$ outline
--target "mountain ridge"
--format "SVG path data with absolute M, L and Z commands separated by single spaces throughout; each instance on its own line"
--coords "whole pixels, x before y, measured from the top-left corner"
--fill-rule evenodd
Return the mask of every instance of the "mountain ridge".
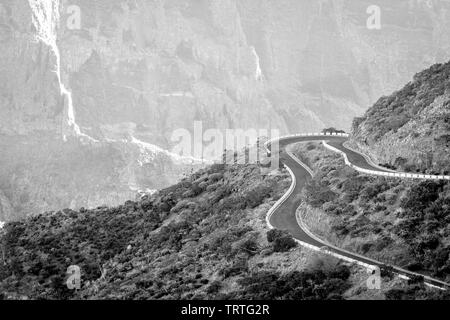
M 362 117 L 356 118 L 353 124 L 352 144 L 371 156 L 379 163 L 386 164 L 411 172 L 421 172 L 443 174 L 450 174 L 450 62 L 443 64 L 437 64 L 415 75 L 413 80 L 402 89 L 389 96 L 380 98 Z

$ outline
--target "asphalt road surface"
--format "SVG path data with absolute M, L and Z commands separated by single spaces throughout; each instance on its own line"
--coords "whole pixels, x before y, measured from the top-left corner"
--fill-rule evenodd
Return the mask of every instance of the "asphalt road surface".
M 363 156 L 355 152 L 344 147 L 343 144 L 349 138 L 343 137 L 325 136 L 311 136 L 307 137 L 296 137 L 282 138 L 279 140 L 280 162 L 289 167 L 295 176 L 296 184 L 294 189 L 290 196 L 277 208 L 269 218 L 269 222 L 275 229 L 286 230 L 296 239 L 319 248 L 326 247 L 328 251 L 332 252 L 351 259 L 382 268 L 387 266 L 392 267 L 395 273 L 410 277 L 420 275 L 420 274 L 408 271 L 395 266 L 389 265 L 335 247 L 313 235 L 301 225 L 297 222 L 296 212 L 301 203 L 300 194 L 307 181 L 312 178 L 308 171 L 295 159 L 285 150 L 287 146 L 300 142 L 317 141 L 321 141 L 325 140 L 330 145 L 346 153 L 349 160 L 352 164 L 362 168 L 378 171 L 384 171 L 381 168 L 372 166 Z M 449 288 L 450 285 L 442 281 L 425 276 L 425 283 L 433 285 L 442 288 Z

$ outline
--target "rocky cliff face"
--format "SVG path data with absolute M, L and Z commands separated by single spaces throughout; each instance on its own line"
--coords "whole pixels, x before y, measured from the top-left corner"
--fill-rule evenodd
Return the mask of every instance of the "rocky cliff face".
M 65 207 L 76 208 L 118 204 L 135 197 L 138 191 L 149 191 L 167 186 L 179 179 L 185 172 L 202 164 L 174 157 L 168 152 L 140 139 L 147 139 L 147 133 L 126 115 L 133 113 L 132 117 L 145 117 L 142 106 L 132 112 L 125 106 L 113 115 L 117 118 L 121 116 L 122 122 L 101 120 L 101 103 L 84 115 L 92 120 L 79 123 L 78 116 L 83 120 L 82 104 L 79 99 L 95 100 L 92 95 L 75 94 L 76 81 L 75 60 L 82 59 L 80 51 L 68 55 L 64 45 L 63 18 L 60 14 L 66 6 L 56 1 L 33 1 L 25 2 L 5 1 L 0 6 L 2 45 L 4 49 L 1 54 L 0 105 L 0 142 L 2 153 L 0 157 L 0 220 L 13 220 L 22 216 Z M 81 63 L 98 84 L 98 70 L 89 68 L 95 54 L 92 50 L 88 55 L 89 59 Z M 115 94 L 116 104 L 108 106 L 113 109 L 128 99 Z M 110 97 L 106 91 L 98 86 L 97 96 Z M 85 87 L 90 85 L 94 89 L 94 83 L 84 82 Z
M 10 210 L 21 215 L 68 206 L 87 206 L 116 203 L 130 197 L 136 189 L 155 189 L 172 183 L 191 166 L 165 152 L 173 147 L 170 137 L 176 128 L 192 129 L 194 120 L 202 120 L 204 128 L 276 128 L 283 132 L 319 130 L 324 126 L 350 127 L 351 120 L 379 97 L 398 88 L 416 72 L 433 63 L 441 61 L 449 50 L 447 5 L 443 2 L 401 1 L 378 1 L 381 8 L 381 30 L 370 30 L 365 26 L 371 1 L 247 0 L 169 0 L 161 1 L 89 0 L 4 0 L 0 5 L 0 106 L 1 180 L 2 202 L 0 220 L 11 216 Z M 76 8 L 80 10 L 78 29 Z
M 447 35 L 450 31 L 448 23 L 450 6 L 443 1 L 393 1 L 385 0 L 376 2 L 380 9 L 380 29 L 368 29 L 367 22 L 370 14 L 365 13 L 375 2 L 362 0 L 334 1 L 295 1 L 291 0 L 273 1 L 239 1 L 240 12 L 247 37 L 258 53 L 268 89 L 268 96 L 277 113 L 282 114 L 290 131 L 315 129 L 330 125 L 349 129 L 353 117 L 361 114 L 381 96 L 389 94 L 403 86 L 416 73 L 428 67 L 434 63 L 447 61 L 449 57 L 450 41 Z
M 450 62 L 443 64 L 438 64 L 416 75 L 413 80 L 401 90 L 387 97 L 381 98 L 373 107 L 369 109 L 363 117 L 355 120 L 353 130 L 353 143 L 365 152 L 372 155 L 380 163 L 387 163 L 405 171 L 450 174 Z

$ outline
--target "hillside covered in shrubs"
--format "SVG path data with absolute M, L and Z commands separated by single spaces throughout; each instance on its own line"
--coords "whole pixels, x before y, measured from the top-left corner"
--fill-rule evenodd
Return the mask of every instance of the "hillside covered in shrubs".
M 304 202 L 301 208 L 303 219 L 314 233 L 340 247 L 378 260 L 450 282 L 450 183 L 442 181 L 418 181 L 371 176 L 359 173 L 346 165 L 340 156 L 315 143 L 296 145 L 296 152 L 316 171 L 313 178 L 305 187 L 302 195 Z M 398 297 L 404 290 L 406 299 L 414 296 L 413 291 L 417 298 L 427 296 L 415 287 L 385 294 L 389 298 Z
M 352 145 L 358 148 L 371 156 L 378 163 L 409 172 L 418 172 L 440 174 L 450 174 L 450 62 L 443 64 L 437 64 L 424 71 L 417 74 L 412 81 L 403 88 L 389 96 L 380 98 L 366 113 L 363 117 L 354 119 Z
M 139 201 L 130 201 L 116 208 L 101 207 L 94 210 L 66 210 L 46 213 L 21 221 L 7 224 L 1 232 L 0 292 L 4 298 L 41 299 L 238 299 L 340 299 L 349 287 L 350 268 L 336 262 L 330 267 L 309 267 L 312 252 L 298 247 L 289 234 L 278 230 L 268 230 L 265 221 L 266 212 L 287 189 L 290 183 L 289 175 L 284 171 L 270 175 L 262 175 L 256 165 L 238 166 L 213 165 L 186 178 L 177 184 Z M 81 268 L 81 289 L 76 291 L 66 288 L 67 268 L 75 264 Z

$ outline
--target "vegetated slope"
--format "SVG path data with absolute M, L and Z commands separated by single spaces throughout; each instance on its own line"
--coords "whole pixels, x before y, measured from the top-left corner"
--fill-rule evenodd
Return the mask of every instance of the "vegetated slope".
M 450 173 L 450 62 L 443 64 L 437 64 L 426 70 L 415 75 L 414 80 L 399 91 L 378 100 L 366 113 L 362 118 L 356 118 L 353 125 L 353 144 L 372 156 L 380 163 L 387 164 L 399 169 L 413 172 Z
M 305 221 L 311 230 L 322 238 L 340 247 L 381 261 L 435 277 L 450 282 L 450 183 L 441 181 L 416 181 L 379 177 L 362 174 L 348 167 L 340 156 L 314 143 L 296 145 L 296 152 L 314 169 L 315 175 L 305 188 L 303 195 L 304 203 L 301 209 Z M 409 287 L 395 288 L 385 293 L 387 298 L 396 299 L 431 298 L 448 297 L 434 292 L 428 292 L 421 284 L 415 284 Z
M 80 298 L 145 299 L 237 298 L 250 299 L 338 299 L 350 286 L 350 269 L 338 263 L 324 264 L 329 267 L 306 267 L 313 253 L 307 249 L 294 249 L 297 245 L 290 236 L 281 231 L 268 231 L 265 221 L 266 212 L 287 189 L 291 181 L 286 171 L 273 175 L 262 175 L 257 165 L 213 165 L 186 178 L 176 185 L 136 202 L 130 201 L 119 207 L 75 211 L 67 209 L 56 213 L 48 213 L 7 224 L 2 232 L 2 260 L 0 272 L 0 290 L 5 298 L 60 299 Z M 69 265 L 78 265 L 81 269 L 81 291 L 70 291 L 66 286 L 66 271 Z

